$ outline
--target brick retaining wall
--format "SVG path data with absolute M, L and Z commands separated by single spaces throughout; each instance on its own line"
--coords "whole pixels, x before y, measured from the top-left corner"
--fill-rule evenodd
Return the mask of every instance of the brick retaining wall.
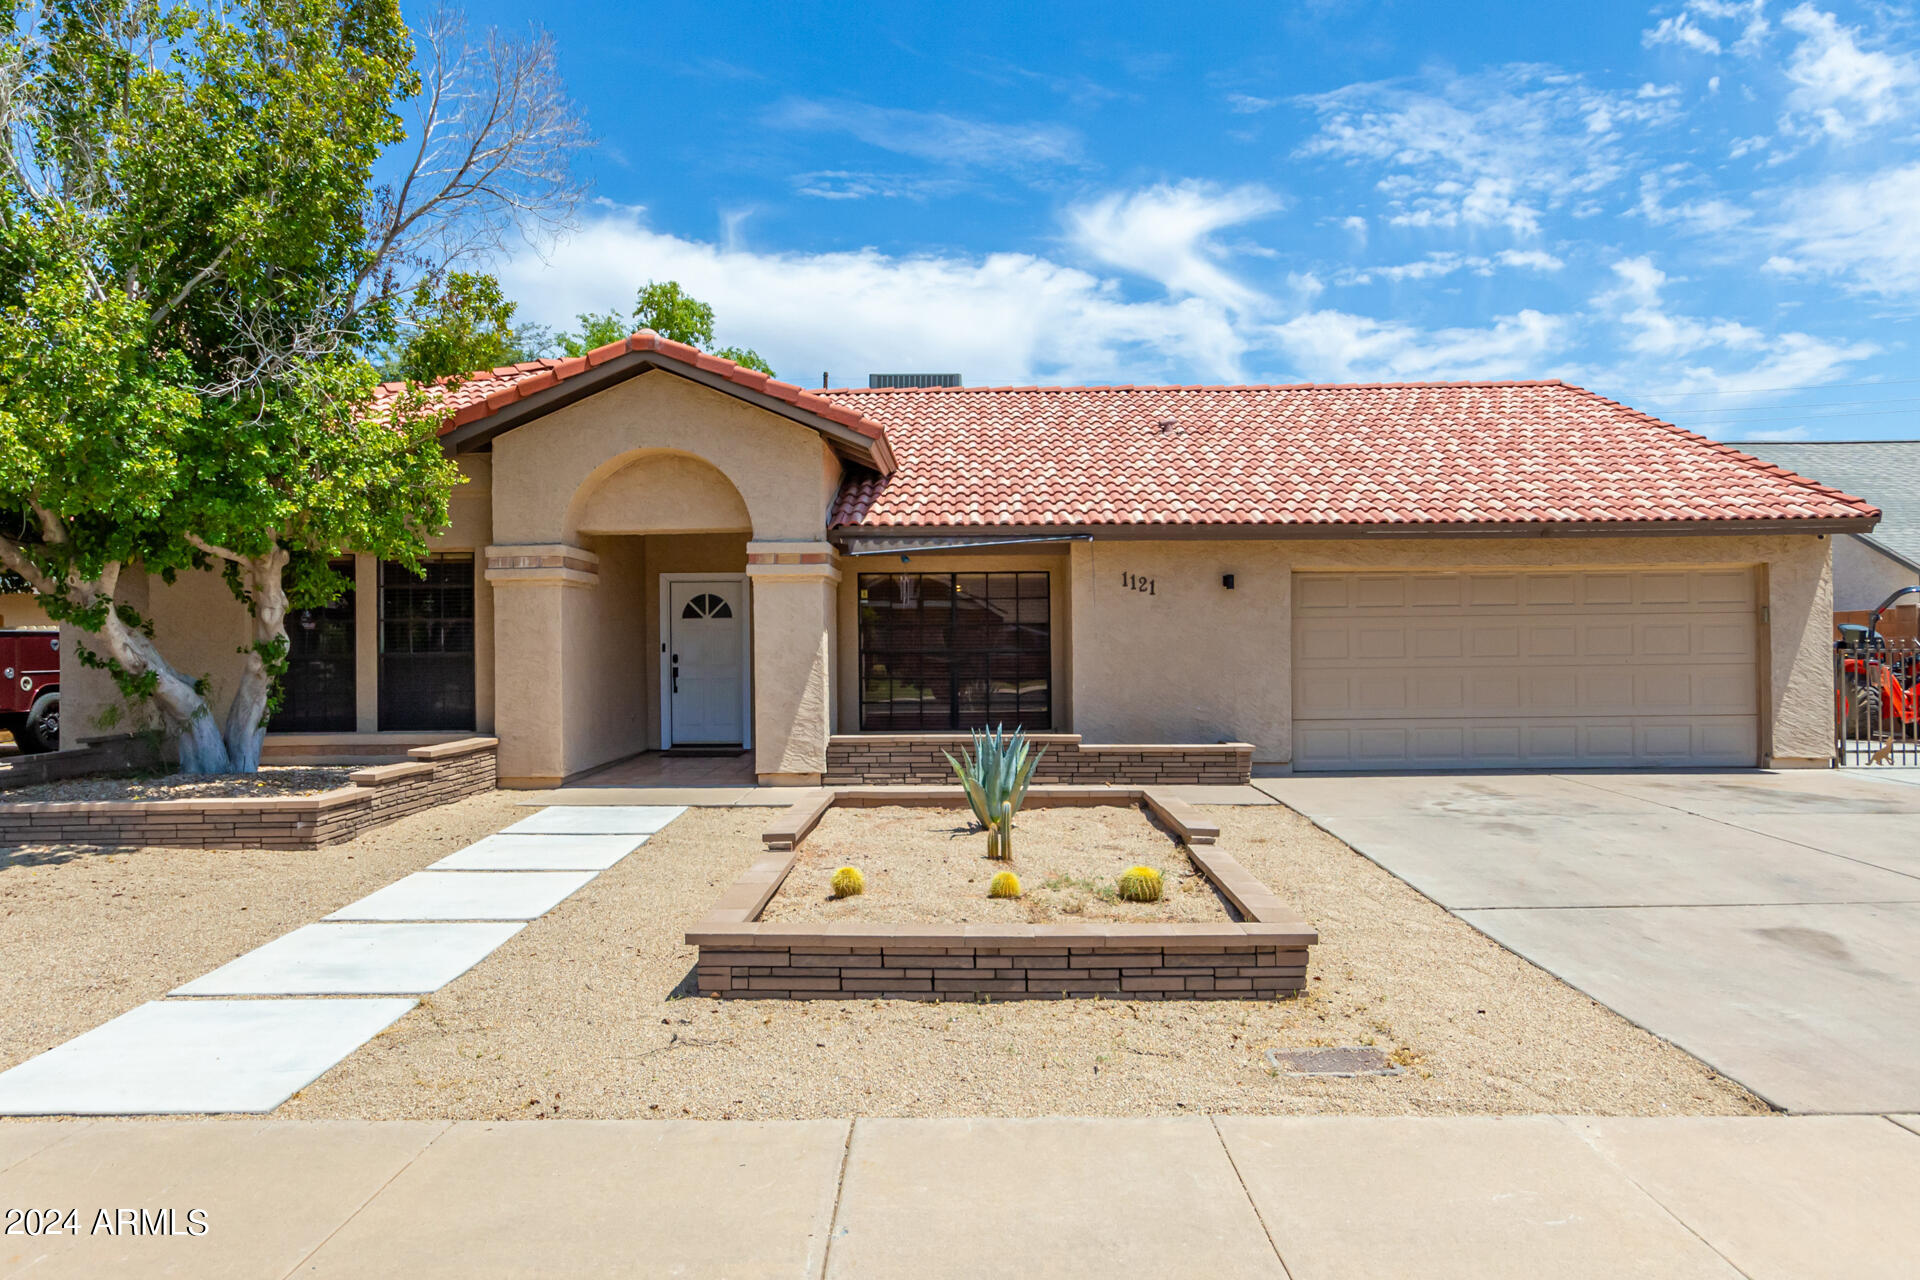
M 1046 747 L 1035 773 L 1035 782 L 1074 784 L 1246 784 L 1251 776 L 1253 746 L 1246 743 L 1184 744 L 1084 744 L 1078 734 L 1041 733 L 1028 735 L 1036 748 Z M 971 746 L 971 734 L 838 734 L 828 739 L 826 784 L 947 783 L 955 779 L 943 753 L 959 756 L 961 746 Z
M 685 940 L 699 948 L 696 976 L 701 995 L 740 999 L 824 999 L 1007 1000 L 1104 996 L 1128 999 L 1266 999 L 1303 990 L 1309 949 L 1318 935 L 1229 855 L 1214 847 L 1188 848 L 1193 862 L 1238 909 L 1244 920 L 1220 924 L 1064 924 L 1008 925 L 820 923 L 757 923 L 758 917 L 797 861 L 798 852 L 777 853 L 751 866 Z
M 0 846 L 34 844 L 310 849 L 341 843 L 401 817 L 494 788 L 496 738 L 471 738 L 412 749 L 409 761 L 355 771 L 348 786 L 315 795 L 267 799 L 213 798 L 138 802 L 0 803 Z

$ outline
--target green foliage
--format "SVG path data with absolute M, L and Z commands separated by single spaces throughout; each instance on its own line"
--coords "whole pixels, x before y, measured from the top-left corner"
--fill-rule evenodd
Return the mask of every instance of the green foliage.
M 1126 901 L 1148 903 L 1160 900 L 1164 890 L 1163 878 L 1161 872 L 1149 866 L 1138 865 L 1130 868 L 1120 876 L 1117 888 L 1119 898 Z
M 1022 887 L 1018 876 L 1011 871 L 1001 871 L 991 878 L 988 889 L 988 898 L 1005 899 L 1016 899 L 1022 896 Z
M 842 866 L 833 873 L 830 883 L 834 896 L 842 899 L 861 895 L 865 889 L 865 878 L 860 870 L 851 866 Z
M 488 273 L 450 272 L 437 288 L 431 279 L 416 286 L 403 319 L 408 332 L 396 359 L 382 372 L 392 378 L 428 383 L 514 362 L 520 358 L 519 335 L 512 323 L 518 304 L 505 298 L 497 279 Z
M 753 349 L 731 346 L 714 349 L 715 321 L 713 307 L 687 294 L 677 281 L 649 282 L 637 291 L 635 307 L 627 318 L 611 312 L 576 315 L 579 331 L 553 336 L 551 344 L 567 357 L 578 357 L 594 349 L 622 339 L 639 330 L 651 330 L 665 338 L 706 351 L 771 376 L 774 371 Z
M 987 830 L 989 859 L 1011 859 L 1013 820 L 1023 803 L 1035 767 L 1044 756 L 1045 748 L 1034 753 L 1022 727 L 1007 735 L 1002 725 L 991 730 L 974 732 L 972 753 L 964 746 L 958 761 L 949 753 L 943 752 L 965 791 L 975 819 Z

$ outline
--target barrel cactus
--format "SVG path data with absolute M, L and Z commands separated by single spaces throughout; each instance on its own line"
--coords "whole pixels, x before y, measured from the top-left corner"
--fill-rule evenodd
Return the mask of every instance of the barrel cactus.
M 989 898 L 1017 899 L 1023 894 L 1019 877 L 1011 871 L 1001 871 L 994 876 L 989 884 L 988 893 Z
M 1161 873 L 1156 869 L 1141 864 L 1128 869 L 1118 880 L 1118 897 L 1123 900 L 1143 903 L 1158 901 L 1163 895 L 1163 881 Z
M 831 879 L 831 885 L 835 898 L 849 898 L 863 894 L 865 887 L 865 878 L 860 870 L 851 866 L 842 866 L 835 871 Z

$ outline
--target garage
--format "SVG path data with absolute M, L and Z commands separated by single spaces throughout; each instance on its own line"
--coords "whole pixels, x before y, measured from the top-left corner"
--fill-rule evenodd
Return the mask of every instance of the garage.
M 1753 766 L 1759 758 L 1758 596 L 1752 568 L 1525 571 L 1296 573 L 1293 577 L 1293 765 L 1298 770 L 1435 769 L 1524 767 Z

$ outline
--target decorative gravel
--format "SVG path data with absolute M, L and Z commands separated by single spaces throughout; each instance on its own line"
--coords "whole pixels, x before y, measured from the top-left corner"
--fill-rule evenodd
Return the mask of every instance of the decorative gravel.
M 719 1001 L 690 996 L 695 952 L 681 940 L 728 884 L 760 856 L 765 809 L 693 809 L 289 1102 L 278 1116 L 402 1118 L 1000 1116 L 1234 1113 L 1372 1113 L 1753 1114 L 1767 1108 L 1735 1084 L 1504 949 L 1281 805 L 1206 809 L 1222 828 L 1222 845 L 1320 929 L 1307 994 L 1281 1002 L 1055 1002 L 975 1003 Z M 1374 1045 L 1405 1070 L 1395 1077 L 1307 1078 L 1272 1071 L 1266 1049 Z M 134 959 L 82 954 L 74 968 L 123 981 Z M 13 1008 L 37 1006 L 53 998 L 22 983 Z
M 986 859 L 986 836 L 967 811 L 908 807 L 831 808 L 802 843 L 796 865 L 760 918 L 767 921 L 862 920 L 880 923 L 1022 923 L 1050 921 L 1225 922 L 1234 918 L 1225 901 L 1189 860 L 1184 848 L 1140 806 L 1030 808 L 1016 818 L 1013 862 Z M 1164 897 L 1150 904 L 1118 900 L 1115 887 L 1120 874 L 1135 864 L 1151 865 L 1163 873 Z M 845 900 L 831 897 L 830 878 L 840 865 L 856 865 L 866 878 L 865 893 Z M 988 899 L 987 888 L 995 874 L 1010 869 L 1021 879 L 1022 898 Z
M 355 767 L 267 766 L 252 774 L 231 774 L 81 777 L 0 791 L 0 803 L 140 801 L 221 798 L 249 798 L 266 799 L 316 794 L 346 786 Z
M 212 850 L 163 848 L 113 849 L 73 845 L 0 848 L 0 1068 L 12 1065 L 92 1028 L 285 933 L 319 918 L 525 815 L 525 792 L 494 792 L 410 815 L 343 844 L 312 851 Z

